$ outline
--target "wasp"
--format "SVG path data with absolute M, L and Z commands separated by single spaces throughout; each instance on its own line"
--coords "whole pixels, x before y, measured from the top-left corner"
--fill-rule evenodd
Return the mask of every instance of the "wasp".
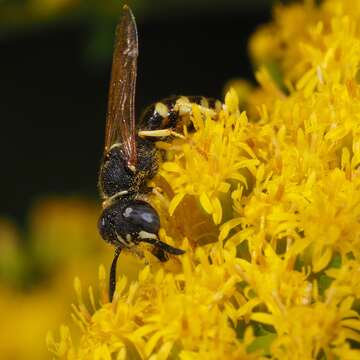
M 116 284 L 116 269 L 118 257 L 123 249 L 135 249 L 140 242 L 150 243 L 153 247 L 153 254 L 161 261 L 167 261 L 167 254 L 178 255 L 184 254 L 184 250 L 178 249 L 163 242 L 159 239 L 160 219 L 158 213 L 147 201 L 147 195 L 152 191 L 147 184 L 156 175 L 161 159 L 160 151 L 155 147 L 156 140 L 179 135 L 191 110 L 191 102 L 196 102 L 205 108 L 215 106 L 215 102 L 201 97 L 175 97 L 164 100 L 151 106 L 145 111 L 137 125 L 135 118 L 135 92 L 137 71 L 138 39 L 136 23 L 130 7 L 124 6 L 122 16 L 117 26 L 116 30 L 106 122 L 104 152 L 99 175 L 99 188 L 103 203 L 103 210 L 99 219 L 98 226 L 100 234 L 104 240 L 115 247 L 115 252 L 110 271 L 109 297 L 112 302 Z

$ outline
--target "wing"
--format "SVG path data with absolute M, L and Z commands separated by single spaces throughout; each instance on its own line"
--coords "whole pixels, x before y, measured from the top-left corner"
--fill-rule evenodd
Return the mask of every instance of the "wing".
M 121 19 L 117 26 L 116 31 L 109 96 L 105 135 L 105 154 L 115 143 L 120 143 L 126 161 L 129 167 L 135 167 L 137 158 L 135 136 L 135 93 L 137 69 L 138 45 L 138 39 L 135 19 L 129 7 L 124 6 Z

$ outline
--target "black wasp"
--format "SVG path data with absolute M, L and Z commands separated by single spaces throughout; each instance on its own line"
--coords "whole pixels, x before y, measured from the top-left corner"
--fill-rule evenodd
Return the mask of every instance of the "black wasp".
M 115 254 L 111 267 L 110 275 L 109 296 L 111 302 L 116 284 L 116 263 L 122 249 L 127 248 L 133 248 L 142 241 L 154 245 L 153 253 L 161 261 L 167 261 L 167 254 L 180 255 L 185 252 L 161 241 L 158 237 L 160 222 L 159 216 L 156 211 L 146 200 L 146 196 L 151 190 L 147 185 L 148 181 L 156 175 L 161 153 L 156 149 L 154 139 L 176 134 L 184 125 L 182 121 L 191 108 L 190 101 L 198 103 L 205 107 L 214 107 L 216 102 L 200 97 L 174 97 L 155 104 L 148 108 L 137 126 L 135 120 L 135 90 L 137 70 L 138 44 L 137 28 L 134 17 L 129 7 L 124 6 L 122 16 L 116 30 L 115 44 L 113 58 L 105 136 L 105 149 L 99 177 L 99 183 L 100 193 L 103 200 L 103 210 L 98 223 L 99 231 L 103 239 L 115 246 Z

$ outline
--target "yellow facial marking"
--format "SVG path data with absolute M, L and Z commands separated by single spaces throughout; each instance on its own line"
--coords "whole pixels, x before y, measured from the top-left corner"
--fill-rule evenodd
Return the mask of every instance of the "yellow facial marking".
M 155 106 L 155 111 L 159 113 L 161 116 L 165 118 L 166 117 L 169 115 L 169 110 L 167 106 L 163 103 L 161 102 L 157 102 Z

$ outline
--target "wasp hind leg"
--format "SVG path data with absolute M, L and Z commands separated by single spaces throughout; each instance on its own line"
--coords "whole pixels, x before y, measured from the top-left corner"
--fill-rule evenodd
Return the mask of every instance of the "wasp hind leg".
M 112 262 L 110 271 L 109 288 L 109 301 L 112 302 L 116 286 L 116 273 L 117 261 L 119 256 L 121 252 L 121 248 L 119 247 L 118 246 L 115 250 L 115 252 L 114 257 Z
M 185 251 L 181 249 L 176 248 L 161 241 L 157 239 L 151 238 L 143 238 L 141 241 L 151 244 L 155 246 L 155 248 L 158 248 L 164 252 L 167 253 L 174 255 L 181 255 L 185 253 Z
M 168 260 L 168 256 L 166 254 L 161 248 L 155 247 L 154 247 L 151 252 L 160 262 L 166 262 Z

